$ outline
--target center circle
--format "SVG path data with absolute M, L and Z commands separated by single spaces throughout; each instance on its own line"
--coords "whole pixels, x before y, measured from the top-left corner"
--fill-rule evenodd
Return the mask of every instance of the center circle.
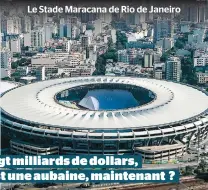
M 133 108 L 142 106 L 151 102 L 155 100 L 156 94 L 148 89 L 139 86 L 127 84 L 117 83 L 98 83 L 94 84 L 87 84 L 74 87 L 67 89 L 57 93 L 54 98 L 55 98 L 56 102 L 66 107 L 75 109 L 84 110 L 95 110 L 99 111 L 104 110 L 117 110 Z

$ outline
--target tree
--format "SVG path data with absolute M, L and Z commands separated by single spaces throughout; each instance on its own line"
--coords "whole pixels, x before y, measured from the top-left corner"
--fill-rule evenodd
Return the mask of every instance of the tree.
M 201 160 L 201 162 L 199 164 L 197 169 L 203 172 L 203 173 L 206 172 L 207 167 L 208 169 L 208 164 L 205 160 Z
M 19 82 L 20 78 L 21 78 L 20 73 L 16 72 L 14 72 L 11 76 L 16 80 L 14 81 Z
M 114 49 L 110 49 L 104 54 L 104 58 L 105 60 L 109 59 L 113 59 L 114 62 L 117 62 L 118 57 L 117 56 L 117 51 Z
M 185 175 L 193 175 L 193 172 L 194 168 L 190 166 L 186 166 L 185 170 L 186 168 Z
M 167 55 L 169 54 L 165 52 L 164 55 L 163 53 L 160 59 L 160 61 L 164 62 L 167 61 L 169 55 Z
M 21 56 L 21 54 L 19 53 L 13 53 L 13 57 L 18 58 L 22 57 Z
M 96 68 L 96 72 L 95 70 L 94 75 L 105 75 L 105 71 L 106 69 L 105 68 L 106 64 L 106 60 L 104 59 L 104 55 L 100 55 L 102 56 L 98 56 L 95 66 Z
M 108 44 L 108 48 L 111 48 L 113 46 L 113 42 L 112 38 L 109 38 L 108 41 L 107 46 Z
M 7 80 L 11 80 L 11 78 L 7 77 L 1 79 L 2 81 Z
M 204 42 L 207 42 L 208 41 L 208 37 L 205 37 L 204 40 Z
M 184 44 L 181 40 L 177 39 L 175 45 L 175 47 L 179 49 L 183 49 L 184 48 Z
M 122 33 L 119 31 L 116 32 L 117 42 L 116 43 L 117 49 L 125 49 L 127 41 L 127 38 L 125 33 Z
M 12 62 L 11 65 L 11 67 L 12 69 L 16 69 L 19 65 L 17 61 L 16 62 Z
M 92 25 L 88 24 L 86 27 L 86 30 L 93 30 L 91 31 L 95 30 L 95 27 Z

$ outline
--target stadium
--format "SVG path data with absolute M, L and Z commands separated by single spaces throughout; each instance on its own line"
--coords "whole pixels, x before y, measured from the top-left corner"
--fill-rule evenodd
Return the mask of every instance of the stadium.
M 8 137 L 10 144 L 10 150 L 15 154 L 41 155 L 58 154 L 141 154 L 144 160 L 148 161 L 157 160 L 167 160 L 176 159 L 182 156 L 187 152 L 188 148 L 206 139 L 208 134 L 208 98 L 207 93 L 199 89 L 183 84 L 167 81 L 143 78 L 101 76 L 84 77 L 67 78 L 43 81 L 19 87 L 15 87 L 1 94 L 1 124 L 4 137 Z

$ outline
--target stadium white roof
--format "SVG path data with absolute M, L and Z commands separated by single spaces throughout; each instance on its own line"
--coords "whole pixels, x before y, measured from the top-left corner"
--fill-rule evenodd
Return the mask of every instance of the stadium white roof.
M 4 81 L 0 81 L 0 95 L 8 90 L 9 90 L 18 86 L 18 84 L 12 82 Z
M 35 83 L 20 87 L 6 93 L 1 99 L 1 106 L 4 111 L 10 114 L 14 117 L 44 125 L 58 126 L 63 127 L 69 127 L 79 129 L 113 129 L 146 127 L 150 126 L 161 125 L 176 122 L 195 117 L 207 110 L 208 106 L 208 96 L 200 91 L 188 86 L 176 83 L 159 80 L 142 78 L 118 77 L 102 76 L 104 77 L 82 77 L 51 80 Z M 148 89 L 154 92 L 157 97 L 153 102 L 139 107 L 122 110 L 110 111 L 79 110 L 65 107 L 55 101 L 54 97 L 58 92 L 77 86 L 88 84 L 92 84 L 94 83 L 117 83 L 137 85 Z
M 98 110 L 99 108 L 99 104 L 98 100 L 94 97 L 92 96 L 88 96 L 88 94 L 86 98 L 85 96 L 80 102 L 79 105 L 83 107 L 85 107 L 91 110 Z

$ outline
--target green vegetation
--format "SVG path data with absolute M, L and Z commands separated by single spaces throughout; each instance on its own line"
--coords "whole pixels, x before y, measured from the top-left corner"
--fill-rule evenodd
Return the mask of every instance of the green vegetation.
M 161 61 L 166 61 L 169 56 L 174 55 L 175 55 L 176 51 L 179 49 L 183 49 L 185 45 L 188 40 L 188 35 L 191 33 L 184 33 L 183 36 L 178 38 L 175 43 L 175 46 L 169 50 L 164 53 L 161 58 Z
M 167 60 L 170 56 L 174 56 L 176 52 L 176 48 L 174 47 L 164 53 L 163 54 L 160 59 L 162 62 L 168 61 Z
M 95 65 L 96 69 L 94 73 L 92 74 L 94 75 L 105 75 L 105 71 L 106 71 L 105 67 L 106 65 L 106 61 L 104 57 L 104 54 L 103 54 L 99 56 L 98 57 Z
M 21 78 L 20 73 L 16 72 L 14 72 L 11 76 L 16 80 L 14 81 L 19 82 L 20 78 Z
M 24 66 L 29 64 L 28 60 L 25 58 L 21 58 L 21 59 L 15 62 L 12 62 L 11 65 L 12 69 L 15 69 L 19 66 Z
M 207 42 L 208 41 L 208 37 L 205 37 L 204 40 L 204 42 Z
M 92 74 L 95 75 L 105 75 L 105 74 L 106 68 L 105 70 L 106 64 L 106 60 L 111 59 L 115 62 L 117 62 L 117 53 L 116 49 L 110 48 L 105 52 L 105 53 L 99 56 L 98 57 L 95 65 L 96 69 L 94 73 Z
M 19 53 L 13 53 L 13 57 L 16 58 L 20 58 L 21 56 L 21 54 Z
M 114 45 L 111 37 L 110 39 L 109 37 L 108 42 L 108 47 L 107 51 L 103 54 L 98 56 L 95 66 L 96 68 L 95 73 L 94 71 L 93 75 L 105 75 L 105 70 L 106 72 L 105 66 L 106 68 L 106 62 L 108 59 L 112 59 L 114 61 L 112 62 L 117 62 L 118 57 L 117 55 L 117 51 L 114 47 Z
M 182 43 L 184 42 L 179 39 L 177 39 L 175 45 L 175 47 L 179 49 L 183 49 L 185 45 L 186 44 Z
M 190 56 L 181 59 L 182 78 L 182 82 L 185 83 L 192 85 L 196 85 L 197 83 L 197 77 L 194 71 L 193 64 L 193 51 L 192 51 Z M 170 56 L 175 56 L 177 50 L 179 49 L 183 49 L 185 45 L 188 40 L 188 35 L 191 33 L 186 33 L 181 37 L 180 37 L 177 39 L 174 47 L 167 51 L 162 55 L 160 60 L 165 63 Z
M 179 49 L 183 49 L 186 43 L 187 41 L 188 43 L 188 35 L 191 33 L 185 33 L 184 32 L 183 37 L 180 37 L 176 40 L 175 47 Z
M 104 59 L 106 60 L 109 59 L 113 59 L 114 62 L 118 62 L 117 61 L 118 56 L 117 58 L 117 53 L 116 49 L 111 48 L 109 49 L 108 49 L 104 55 Z
M 24 46 L 20 49 L 23 51 L 28 51 L 29 49 L 29 47 L 28 46 Z
M 116 46 L 118 50 L 125 49 L 127 41 L 127 39 L 126 34 L 121 32 L 122 31 L 117 31 L 116 34 L 117 39 Z
M 191 52 L 191 56 L 187 57 L 188 58 L 183 58 L 181 61 L 182 77 L 182 81 L 183 83 L 187 83 L 191 85 L 197 85 L 197 77 L 195 71 L 194 73 L 193 62 L 193 52 Z
M 113 42 L 112 38 L 109 38 L 108 41 L 107 46 L 108 44 L 108 48 L 112 48 L 113 46 Z
M 93 25 L 89 24 L 87 24 L 86 29 L 87 30 L 93 30 L 91 31 L 95 30 L 95 27 Z
M 12 78 L 7 77 L 0 79 L 3 81 L 7 81 L 5 80 L 10 81 L 12 80 L 10 79 Z
M 208 163 L 203 159 L 202 159 L 199 164 L 195 172 L 198 173 L 204 173 L 208 171 Z

